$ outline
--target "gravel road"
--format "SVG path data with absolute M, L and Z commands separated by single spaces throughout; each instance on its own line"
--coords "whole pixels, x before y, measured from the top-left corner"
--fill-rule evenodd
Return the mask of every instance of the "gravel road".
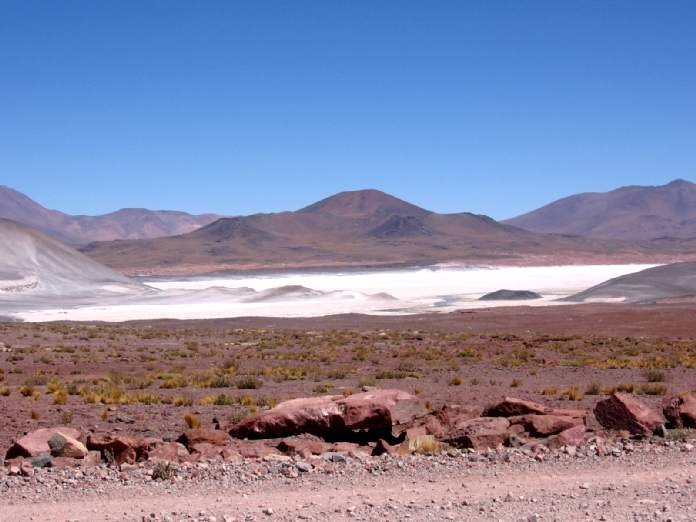
M 0 476 L 0 495 L 2 499 L 1 522 L 65 520 L 86 521 L 115 520 L 198 521 L 325 520 L 400 520 L 419 521 L 454 520 L 537 521 L 603 520 L 608 521 L 696 521 L 696 450 L 688 443 L 628 443 L 607 449 L 604 456 L 594 455 L 592 447 L 573 454 L 558 452 L 534 457 L 515 450 L 506 450 L 425 457 L 421 456 L 355 459 L 350 457 L 341 462 L 247 461 L 240 463 L 203 463 L 180 468 L 172 481 L 153 481 L 151 467 L 139 466 L 121 472 L 103 467 L 83 470 L 40 470 L 32 477 Z

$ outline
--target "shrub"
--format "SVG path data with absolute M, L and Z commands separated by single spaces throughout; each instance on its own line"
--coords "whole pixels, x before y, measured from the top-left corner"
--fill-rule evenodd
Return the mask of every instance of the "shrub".
M 182 396 L 178 396 L 173 399 L 172 403 L 173 405 L 178 407 L 185 406 L 191 406 L 193 403 L 193 399 L 189 397 Z
M 510 387 L 511 387 L 515 388 L 520 386 L 522 383 L 522 381 L 518 379 L 513 379 L 511 382 Z
M 224 394 L 219 394 L 214 396 L 208 396 L 201 399 L 201 404 L 206 405 L 225 406 L 232 405 L 236 402 L 234 398 L 228 395 Z
M 463 384 L 463 379 L 459 376 L 455 376 L 451 378 L 448 383 L 451 386 L 459 386 Z
M 170 480 L 174 478 L 177 473 L 177 467 L 170 462 L 158 462 L 153 469 L 152 476 L 152 480 Z
M 579 401 L 583 399 L 583 395 L 576 386 L 572 386 L 563 391 L 561 395 L 572 401 Z
M 414 453 L 422 455 L 434 455 L 442 453 L 445 446 L 431 435 L 424 435 L 408 440 L 408 450 L 410 453 Z
M 376 385 L 376 381 L 374 377 L 364 377 L 359 380 L 358 385 L 358 386 L 362 387 L 366 387 L 366 386 L 370 387 Z
M 667 386 L 663 384 L 659 383 L 647 383 L 649 384 L 644 384 L 639 387 L 639 393 L 646 395 L 665 395 L 667 391 Z
M 184 420 L 189 429 L 195 429 L 200 428 L 201 424 L 199 419 L 193 414 L 189 412 L 184 415 Z
M 595 396 L 601 394 L 601 386 L 597 383 L 596 382 L 591 384 L 586 388 L 585 393 L 587 395 L 591 395 Z
M 666 375 L 663 371 L 655 369 L 649 369 L 644 372 L 644 376 L 649 383 L 655 383 L 662 382 L 666 381 Z
M 314 393 L 321 394 L 327 394 L 333 387 L 333 385 L 329 384 L 318 384 L 320 385 L 315 386 L 313 390 Z
M 56 405 L 63 405 L 67 404 L 68 400 L 68 393 L 63 389 L 58 389 L 60 390 L 56 390 L 53 394 L 53 404 Z
M 243 377 L 236 381 L 236 387 L 239 389 L 257 389 L 262 386 L 262 382 L 254 377 L 248 376 L 247 377 Z

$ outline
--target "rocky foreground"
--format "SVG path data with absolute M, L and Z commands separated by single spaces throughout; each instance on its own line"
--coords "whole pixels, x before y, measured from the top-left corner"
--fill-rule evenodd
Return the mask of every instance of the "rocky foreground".
M 0 512 L 0 520 L 263 520 L 324 520 L 348 517 L 358 520 L 693 520 L 696 453 L 691 437 L 696 424 L 696 397 L 686 394 L 664 399 L 662 411 L 654 410 L 631 395 L 618 392 L 598 402 L 592 411 L 555 409 L 533 402 L 508 397 L 482 410 L 470 406 L 448 405 L 432 413 L 421 399 L 399 390 L 372 390 L 349 396 L 326 396 L 288 401 L 233 425 L 188 429 L 176 441 L 84 432 L 68 426 L 37 430 L 17 439 L 7 451 L 0 477 L 0 492 L 9 511 Z

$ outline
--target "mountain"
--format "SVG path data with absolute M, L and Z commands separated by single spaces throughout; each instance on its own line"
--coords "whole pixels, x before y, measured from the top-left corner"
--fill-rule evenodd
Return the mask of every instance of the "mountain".
M 596 240 L 539 234 L 499 223 L 488 217 L 469 213 L 437 214 L 374 189 L 341 193 L 296 211 L 224 218 L 188 234 L 149 240 L 102 242 L 90 244 L 81 250 L 102 263 L 130 274 L 191 274 L 231 269 L 361 265 L 410 264 L 456 261 L 514 263 L 528 263 L 540 258 L 576 263 L 584 260 L 624 254 L 635 255 L 641 248 Z
M 95 241 L 104 241 L 120 239 L 135 239 L 160 237 L 187 233 L 215 221 L 221 216 L 212 214 L 196 215 L 173 211 L 154 211 L 143 209 L 125 209 L 99 216 L 73 216 L 54 210 L 47 209 L 20 192 L 5 186 L 0 186 L 0 217 L 28 225 L 66 243 L 76 245 L 86 244 Z
M 134 290 L 142 290 L 142 287 L 124 276 L 98 263 L 66 245 L 26 226 L 6 219 L 0 219 L 0 235 L 3 247 L 0 251 L 0 300 L 12 299 L 19 295 L 29 294 L 47 296 L 57 296 L 62 299 L 67 296 L 90 296 L 98 292 L 124 294 Z
M 531 231 L 547 233 L 559 233 L 607 239 L 630 240 L 651 240 L 661 238 L 696 238 L 696 184 L 683 180 L 676 180 L 664 186 L 628 186 L 604 193 L 587 193 L 575 195 L 558 200 L 531 212 L 505 221 L 505 223 Z
M 633 303 L 662 301 L 672 299 L 692 298 L 696 296 L 696 262 L 683 262 L 659 266 L 615 278 L 602 283 L 570 297 L 564 300 L 577 302 L 608 299 L 619 299 L 625 302 Z

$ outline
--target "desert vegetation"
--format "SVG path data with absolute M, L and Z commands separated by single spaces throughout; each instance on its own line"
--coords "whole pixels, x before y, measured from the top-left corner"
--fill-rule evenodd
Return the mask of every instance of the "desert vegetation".
M 396 387 L 419 394 L 424 390 L 434 405 L 453 399 L 482 403 L 513 391 L 515 395 L 564 403 L 588 402 L 618 390 L 655 398 L 689 386 L 696 368 L 696 341 L 686 338 L 580 335 L 500 334 L 402 329 L 351 329 L 321 330 L 237 328 L 215 328 L 191 321 L 175 328 L 151 325 L 57 324 L 7 324 L 0 326 L 3 349 L 0 353 L 0 404 L 8 416 L 2 436 L 9 437 L 29 424 L 38 426 L 58 422 L 66 416 L 83 423 L 136 424 L 159 430 L 177 431 L 191 420 L 183 420 L 187 414 L 202 423 L 235 421 L 292 397 L 325 394 L 350 394 L 366 386 Z

